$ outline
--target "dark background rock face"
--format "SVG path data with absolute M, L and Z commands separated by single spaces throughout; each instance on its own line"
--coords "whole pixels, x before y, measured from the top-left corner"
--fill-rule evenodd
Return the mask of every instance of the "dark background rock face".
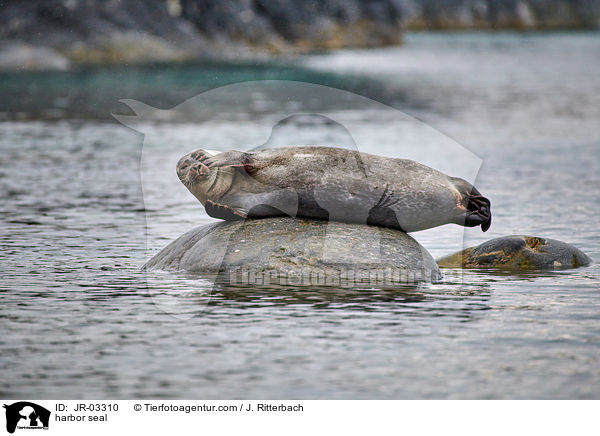
M 296 0 L 244 0 L 230 1 L 208 0 L 0 0 L 0 39 L 52 48 L 73 61 L 83 63 L 122 62 L 191 59 L 209 57 L 236 57 L 249 51 L 259 53 L 298 52 L 347 47 L 369 47 L 400 43 L 402 29 L 460 29 L 483 28 L 545 29 L 598 27 L 600 20 L 600 0 L 326 0 L 318 1 Z
M 118 31 L 138 31 L 166 38 L 172 38 L 174 42 L 180 42 L 193 35 L 193 28 L 180 19 L 170 15 L 165 2 L 161 0 L 146 0 L 142 2 L 130 0 L 115 1 L 85 0 L 2 0 L 0 12 L 0 35 L 5 38 L 22 39 L 51 45 L 69 43 L 76 39 L 84 40 Z
M 0 38 L 10 42 L 19 42 L 37 46 L 44 46 L 54 48 L 62 55 L 78 63 L 114 63 L 139 62 L 161 60 L 177 60 L 202 56 L 208 54 L 206 43 L 193 25 L 179 17 L 170 16 L 165 1 L 159 0 L 151 0 L 140 2 L 130 0 L 118 1 L 76 0 L 31 0 L 26 2 L 15 0 L 5 0 L 0 3 Z

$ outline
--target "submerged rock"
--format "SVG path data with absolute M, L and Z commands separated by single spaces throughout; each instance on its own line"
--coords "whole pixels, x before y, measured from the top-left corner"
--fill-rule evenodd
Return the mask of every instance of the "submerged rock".
M 367 285 L 390 286 L 441 279 L 441 274 L 433 258 L 416 240 L 401 231 L 373 226 L 314 220 L 283 218 L 270 218 L 232 222 L 221 222 L 196 228 L 186 233 L 171 243 L 149 261 L 144 268 L 149 269 L 175 270 L 201 274 L 219 274 L 227 280 L 242 283 L 255 283 L 266 278 L 297 285 L 312 284 L 339 286 Z
M 557 240 L 521 235 L 514 235 L 493 239 L 475 247 L 471 247 L 438 260 L 438 265 L 443 268 L 494 268 L 516 270 L 541 270 L 574 268 L 589 265 L 592 261 L 586 254 L 569 244 Z

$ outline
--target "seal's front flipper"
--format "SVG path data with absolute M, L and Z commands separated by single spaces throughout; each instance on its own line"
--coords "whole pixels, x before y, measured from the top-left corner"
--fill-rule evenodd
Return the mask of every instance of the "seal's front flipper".
M 369 225 L 381 226 L 386 227 L 397 229 L 406 232 L 400 225 L 397 218 L 396 213 L 392 208 L 384 207 L 380 207 L 376 206 L 370 210 L 367 219 L 366 223 Z
M 381 196 L 378 202 L 374 207 L 370 209 L 367 219 L 367 225 L 376 225 L 398 229 L 404 232 L 398 221 L 396 213 L 394 209 L 398 202 L 398 198 L 394 196 L 387 183 L 386 183 Z
M 240 210 L 216 203 L 208 199 L 205 204 L 205 209 L 208 215 L 214 218 L 222 219 L 228 221 L 236 221 L 243 220 L 247 218 L 247 214 Z

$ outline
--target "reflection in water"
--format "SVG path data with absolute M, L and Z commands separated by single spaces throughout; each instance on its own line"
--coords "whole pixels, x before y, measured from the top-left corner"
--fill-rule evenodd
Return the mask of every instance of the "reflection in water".
M 342 289 L 330 287 L 282 286 L 265 286 L 229 284 L 219 281 L 214 284 L 206 279 L 206 284 L 202 286 L 204 279 L 187 275 L 187 280 L 180 277 L 170 277 L 166 284 L 164 277 L 162 282 L 168 290 L 153 289 L 151 284 L 150 291 L 154 297 L 169 296 L 177 300 L 180 307 L 195 305 L 198 312 L 211 309 L 206 307 L 233 305 L 240 308 L 239 302 L 244 306 L 248 303 L 255 303 L 261 305 L 294 305 L 299 304 L 345 308 L 349 305 L 359 305 L 365 309 L 374 308 L 381 303 L 380 309 L 394 307 L 394 304 L 426 302 L 437 300 L 453 303 L 469 300 L 468 305 L 472 302 L 483 303 L 489 295 L 489 286 L 485 283 L 470 285 L 466 287 L 459 283 L 439 285 L 411 285 L 397 286 L 391 289 L 381 288 L 360 288 Z M 180 274 L 170 272 L 171 276 Z M 418 305 L 411 308 L 418 310 Z M 178 312 L 170 312 L 176 316 Z M 153 275 L 162 273 L 147 273 Z

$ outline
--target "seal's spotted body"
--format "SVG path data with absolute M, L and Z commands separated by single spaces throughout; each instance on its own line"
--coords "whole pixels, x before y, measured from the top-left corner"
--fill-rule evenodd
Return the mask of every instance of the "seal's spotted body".
M 489 228 L 491 221 L 490 202 L 466 181 L 448 176 L 429 167 L 410 160 L 389 158 L 338 148 L 304 146 L 269 149 L 252 152 L 230 151 L 216 154 L 202 150 L 197 150 L 183 157 L 176 166 L 180 181 L 205 205 L 208 215 L 228 220 L 286 215 L 376 225 L 395 228 L 410 232 L 452 223 L 471 227 L 481 225 L 483 232 Z

